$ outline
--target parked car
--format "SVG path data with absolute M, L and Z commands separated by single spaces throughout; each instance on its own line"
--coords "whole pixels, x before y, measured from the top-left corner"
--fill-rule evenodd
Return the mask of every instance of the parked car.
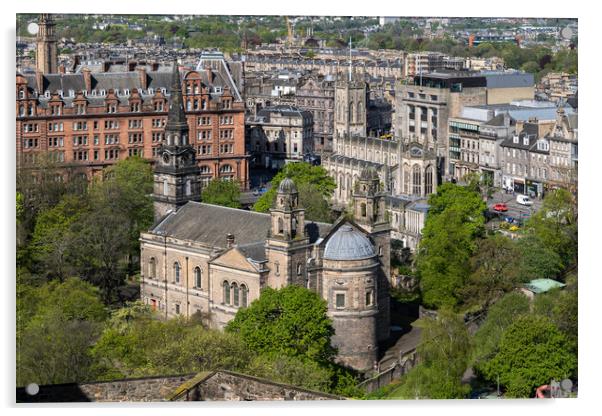
M 533 202 L 528 196 L 524 195 L 517 195 L 516 202 L 522 205 L 529 206 L 533 205 Z
M 497 204 L 493 205 L 493 210 L 497 212 L 504 212 L 508 211 L 508 208 L 506 204 L 504 203 L 495 203 Z

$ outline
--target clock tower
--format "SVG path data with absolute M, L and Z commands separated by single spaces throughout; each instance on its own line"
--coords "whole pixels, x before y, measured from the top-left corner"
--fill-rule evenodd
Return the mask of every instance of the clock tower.
M 174 62 L 171 91 L 170 93 L 168 118 L 165 129 L 165 138 L 159 149 L 154 168 L 154 189 L 153 196 L 154 200 L 155 222 L 167 214 L 170 210 L 174 211 L 178 209 L 189 201 L 201 201 L 200 181 L 199 176 L 200 172 L 196 160 L 196 153 L 189 140 L 189 128 L 184 108 L 180 77 L 177 62 Z

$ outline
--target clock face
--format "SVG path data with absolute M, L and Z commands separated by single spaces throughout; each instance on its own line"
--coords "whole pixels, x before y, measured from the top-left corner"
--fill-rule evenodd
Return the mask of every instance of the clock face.
M 170 160 L 170 155 L 166 153 L 164 153 L 163 157 L 163 161 L 165 164 L 169 164 Z

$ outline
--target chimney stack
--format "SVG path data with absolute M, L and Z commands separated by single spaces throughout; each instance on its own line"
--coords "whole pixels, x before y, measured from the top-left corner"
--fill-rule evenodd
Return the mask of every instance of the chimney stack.
M 81 72 L 82 72 L 84 80 L 85 88 L 88 93 L 91 92 L 92 88 L 91 85 L 91 72 L 89 68 L 83 68 Z
M 235 240 L 235 238 L 233 234 L 228 233 L 226 239 L 226 245 L 228 249 L 232 248 L 234 244 Z
M 140 84 L 142 89 L 147 89 L 147 76 L 146 69 L 143 65 L 142 67 L 138 67 L 137 69 L 139 76 Z

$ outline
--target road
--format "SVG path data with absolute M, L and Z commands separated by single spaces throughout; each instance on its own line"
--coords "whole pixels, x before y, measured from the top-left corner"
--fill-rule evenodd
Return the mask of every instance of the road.
M 505 203 L 508 207 L 508 211 L 502 214 L 509 217 L 518 218 L 523 218 L 525 219 L 533 213 L 537 211 L 541 208 L 542 202 L 540 199 L 533 199 L 533 206 L 529 207 L 516 203 L 516 195 L 508 194 L 502 191 L 497 191 L 489 201 L 488 199 L 487 205 L 491 211 L 493 211 L 492 206 L 498 203 Z

